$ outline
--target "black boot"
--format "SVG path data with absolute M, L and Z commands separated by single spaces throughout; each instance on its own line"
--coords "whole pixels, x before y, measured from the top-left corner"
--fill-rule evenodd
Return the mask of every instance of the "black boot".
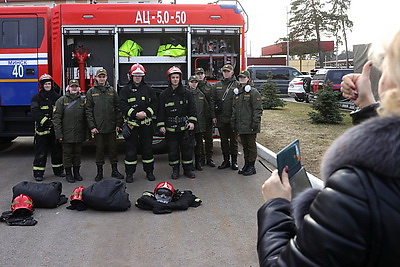
M 124 179 L 124 176 L 118 171 L 117 167 L 117 163 L 114 163 L 111 165 L 112 169 L 111 177 L 120 179 Z
M 237 155 L 231 155 L 231 164 L 232 162 L 231 166 L 232 170 L 238 170 L 239 168 L 237 162 Z
M 76 182 L 75 181 L 75 180 L 72 174 L 72 168 L 70 167 L 66 167 L 68 168 L 65 168 L 66 175 L 65 175 L 67 182 L 72 183 Z
M 195 156 L 195 169 L 199 171 L 202 171 L 203 170 L 202 165 L 202 161 L 200 156 Z
M 188 167 L 184 166 L 184 175 L 189 178 L 194 178 L 196 177 L 195 173 L 191 170 L 190 165 Z
M 153 173 L 154 172 L 146 172 L 146 177 L 149 181 L 153 181 L 157 179 L 155 177 Z
M 253 162 L 249 162 L 248 168 L 242 173 L 245 176 L 249 176 L 255 174 L 256 174 L 255 164 L 254 160 Z
M 75 180 L 78 181 L 82 181 L 83 179 L 83 178 L 80 174 L 80 166 L 73 166 L 73 175 Z
M 64 172 L 64 168 L 61 168 L 61 170 L 59 170 L 56 172 L 54 174 L 59 177 L 66 177 L 66 174 Z M 58 167 L 57 169 L 59 169 Z
M 215 167 L 216 166 L 213 160 L 214 159 L 208 159 L 207 158 L 206 163 L 209 167 Z
M 126 182 L 128 183 L 132 183 L 134 178 L 133 173 L 126 173 Z
M 44 171 L 40 171 L 34 170 L 33 173 L 35 181 L 43 181 L 44 177 L 43 178 L 44 174 Z
M 102 180 L 103 178 L 103 165 L 97 165 L 97 174 L 95 178 L 95 180 L 96 182 Z
M 220 166 L 218 166 L 218 169 L 222 169 L 229 168 L 230 166 L 229 155 L 224 155 L 224 159 Z
M 174 167 L 173 165 L 173 171 L 171 175 L 171 178 L 174 179 L 178 179 L 179 175 L 180 167 L 179 165 L 175 165 Z
M 238 174 L 243 174 L 243 172 L 245 172 L 248 167 L 248 163 L 249 165 L 248 161 L 245 160 L 245 163 L 242 169 L 238 171 Z
M 136 170 L 136 164 L 125 164 L 126 181 L 128 183 L 132 183 L 134 179 L 134 174 Z

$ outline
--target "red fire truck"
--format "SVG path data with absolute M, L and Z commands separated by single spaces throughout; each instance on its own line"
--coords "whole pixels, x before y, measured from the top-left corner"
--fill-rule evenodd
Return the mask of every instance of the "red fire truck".
M 143 4 L 62 4 L 54 7 L 0 7 L 0 90 L 0 141 L 10 141 L 16 137 L 33 135 L 33 124 L 30 114 L 30 99 L 38 91 L 38 77 L 44 73 L 50 73 L 61 88 L 65 88 L 67 81 L 72 78 L 79 79 L 81 88 L 88 89 L 92 85 L 94 73 L 100 68 L 105 68 L 109 73 L 109 81 L 117 90 L 129 80 L 127 74 L 131 65 L 135 63 L 142 63 L 147 70 L 146 81 L 156 90 L 161 90 L 166 87 L 166 71 L 173 65 L 180 67 L 184 71 L 186 80 L 197 67 L 204 67 L 208 80 L 217 80 L 221 77 L 220 68 L 227 63 L 234 65 L 236 74 L 246 68 L 245 47 L 245 19 L 242 11 L 237 5 L 221 5 L 217 4 L 203 5 Z M 119 50 L 127 41 L 138 44 L 142 49 L 138 55 L 120 55 Z M 177 56 L 167 56 L 160 53 L 160 47 L 183 47 L 184 53 Z

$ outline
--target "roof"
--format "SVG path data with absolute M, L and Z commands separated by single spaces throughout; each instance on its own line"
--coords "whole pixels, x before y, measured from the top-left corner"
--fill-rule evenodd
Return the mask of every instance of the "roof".
M 318 48 L 317 42 L 291 42 L 290 45 L 290 53 L 293 54 L 305 54 L 316 53 L 317 51 L 317 46 Z M 268 46 L 262 48 L 262 56 L 281 55 L 286 55 L 287 53 L 287 44 L 286 42 L 282 42 L 277 44 Z M 334 41 L 321 41 L 322 51 L 334 51 Z

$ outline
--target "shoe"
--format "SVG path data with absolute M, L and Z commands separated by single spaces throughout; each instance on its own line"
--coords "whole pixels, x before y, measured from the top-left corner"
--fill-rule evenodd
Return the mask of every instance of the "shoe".
M 231 169 L 234 170 L 238 170 L 239 168 L 237 162 L 237 155 L 231 155 Z
M 35 181 L 43 181 L 44 177 L 39 175 L 39 176 L 34 177 Z
M 208 159 L 206 162 L 206 166 L 207 165 L 210 167 L 215 167 L 216 166 L 213 160 L 212 159 Z
M 117 164 L 115 163 L 111 165 L 112 169 L 111 177 L 119 179 L 124 179 L 124 176 L 119 172 L 117 168 Z
M 97 174 L 95 178 L 95 180 L 96 182 L 102 180 L 103 178 L 103 165 L 97 165 Z
M 230 165 L 230 161 L 229 160 L 225 160 L 220 164 L 222 165 L 218 166 L 218 169 L 223 169 L 228 168 L 232 165 Z
M 202 171 L 203 169 L 201 163 L 201 161 L 199 160 L 195 160 L 195 170 Z M 193 172 L 193 169 L 192 170 Z
M 155 177 L 153 173 L 154 172 L 148 172 L 150 173 L 146 173 L 146 177 L 149 181 L 153 181 L 157 179 Z
M 82 181 L 83 179 L 83 178 L 80 174 L 80 166 L 73 166 L 73 175 L 75 180 L 78 181 Z
M 256 174 L 256 170 L 254 164 L 256 163 L 254 162 L 250 162 L 247 169 L 242 173 L 245 176 L 249 176 L 255 174 Z
M 54 174 L 58 177 L 63 177 L 61 178 L 66 177 L 66 174 L 63 172 L 59 172 L 61 173 L 56 173 Z
M 72 168 L 70 167 L 66 168 L 65 169 L 66 175 L 65 175 L 67 182 L 71 183 L 75 183 L 75 180 L 72 174 Z
M 245 164 L 242 169 L 238 171 L 238 174 L 243 174 L 243 172 L 245 172 L 248 167 L 248 164 L 250 164 L 246 161 L 245 160 Z
M 173 171 L 171 175 L 171 178 L 174 179 L 178 179 L 179 175 L 179 169 L 180 169 L 179 165 L 177 166 L 173 166 Z
M 134 174 L 126 174 L 126 182 L 128 183 L 132 183 L 134 178 L 133 175 Z
M 184 171 L 184 175 L 189 178 L 195 178 L 196 176 L 194 172 L 193 172 L 189 169 L 185 170 Z
M 237 162 L 232 162 L 231 167 L 232 170 L 238 170 L 239 168 Z

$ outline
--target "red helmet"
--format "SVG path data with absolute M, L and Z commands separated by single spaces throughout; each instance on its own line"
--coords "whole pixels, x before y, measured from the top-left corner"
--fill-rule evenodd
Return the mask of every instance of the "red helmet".
M 133 76 L 145 76 L 146 72 L 145 68 L 141 65 L 142 64 L 137 63 L 133 65 L 132 65 L 129 72 L 131 79 L 132 77 Z
M 33 203 L 32 199 L 28 196 L 23 194 L 18 195 L 20 196 L 15 197 L 13 201 L 12 200 L 11 209 L 13 214 L 15 215 L 16 213 L 29 214 L 31 215 L 33 212 Z
M 76 187 L 72 192 L 70 199 L 72 201 L 76 200 L 81 201 L 83 201 L 83 190 L 86 188 L 82 186 L 78 186 L 80 187 Z
M 39 78 L 39 83 L 43 86 L 45 82 L 53 82 L 53 79 L 50 75 L 45 73 L 46 74 L 41 75 Z
M 181 69 L 175 66 L 172 66 L 172 67 L 168 69 L 167 74 L 168 79 L 170 79 L 170 75 L 173 74 L 180 74 L 180 76 L 181 78 L 183 74 L 182 73 Z
M 154 190 L 154 194 L 157 201 L 165 203 L 167 203 L 171 201 L 174 195 L 175 190 L 171 183 L 170 183 L 166 181 L 165 181 L 158 183 Z

